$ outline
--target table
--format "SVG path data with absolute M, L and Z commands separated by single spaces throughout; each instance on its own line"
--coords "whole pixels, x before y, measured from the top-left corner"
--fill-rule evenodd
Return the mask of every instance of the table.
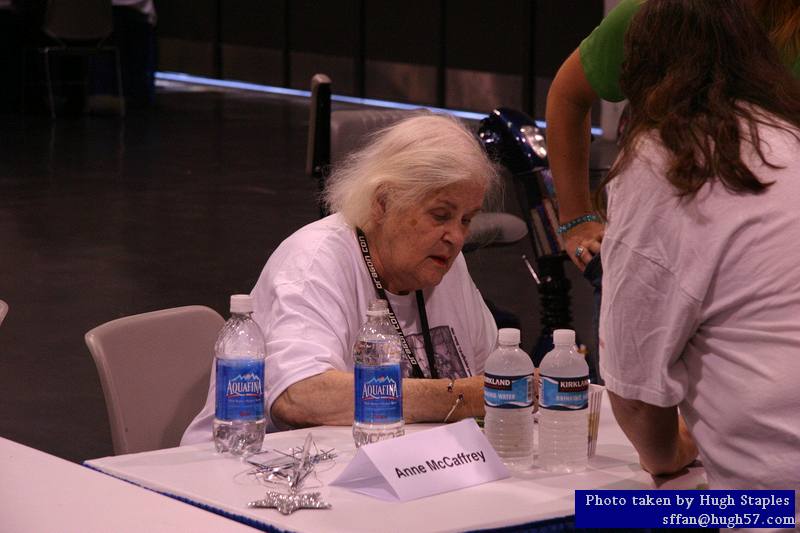
M 263 497 L 266 489 L 246 473 L 250 466 L 234 458 L 215 454 L 211 443 L 92 460 L 85 463 L 100 471 L 217 511 L 229 517 L 268 531 L 275 530 L 322 533 L 389 531 L 440 532 L 495 528 L 546 521 L 574 515 L 574 489 L 651 489 L 655 487 L 653 478 L 639 467 L 638 456 L 614 420 L 607 397 L 603 401 L 596 457 L 591 458 L 589 470 L 581 474 L 557 475 L 534 469 L 516 474 L 511 478 L 404 503 L 382 501 L 337 487 L 327 486 L 345 467 L 355 452 L 350 427 L 323 427 L 270 434 L 265 438 L 264 448 L 286 449 L 301 445 L 310 430 L 318 447 L 335 448 L 340 454 L 335 465 L 318 474 L 323 498 L 334 506 L 329 510 L 304 510 L 285 516 L 272 509 L 248 509 L 246 503 Z M 705 482 L 704 470 L 697 466 L 681 476 L 661 483 L 659 487 L 673 489 L 694 489 Z M 408 432 L 426 429 L 415 425 L 406 427 Z
M 255 530 L 244 525 L 84 467 L 0 437 L 0 530 L 14 533 L 37 532 L 125 533 L 190 531 L 194 532 L 247 533 Z

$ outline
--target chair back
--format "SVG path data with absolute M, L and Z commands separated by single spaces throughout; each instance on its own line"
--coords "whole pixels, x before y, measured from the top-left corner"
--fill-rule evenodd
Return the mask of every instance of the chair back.
M 106 402 L 115 454 L 131 453 L 177 446 L 185 429 L 204 404 L 207 396 L 216 338 L 225 321 L 218 313 L 206 306 L 186 306 L 125 317 L 100 325 L 86 333 L 85 340 L 97 368 Z
M 330 127 L 331 105 L 331 80 L 326 74 L 315 74 L 311 81 L 311 100 L 306 161 L 306 174 L 321 180 L 330 162 Z
M 331 103 L 332 91 L 330 78 L 324 74 L 317 74 L 312 77 L 311 86 L 311 97 L 306 164 L 306 173 L 317 180 L 320 194 L 324 189 L 325 182 L 331 166 L 343 159 L 349 154 L 365 145 L 371 134 L 388 127 L 401 120 L 414 115 L 418 110 L 370 109 L 332 110 Z M 517 216 L 508 213 L 487 212 L 478 214 L 473 220 L 470 235 L 464 247 L 467 252 L 487 245 L 510 244 L 523 239 L 528 231 L 525 222 Z M 319 207 L 321 217 L 329 214 L 321 201 Z
M 389 126 L 396 122 L 413 114 L 414 110 L 363 109 L 331 111 L 332 83 L 327 75 L 318 73 L 313 76 L 311 82 L 311 98 L 306 159 L 306 174 L 323 181 L 331 165 L 337 162 L 364 144 L 369 134 Z
M 358 110 L 340 110 L 331 114 L 330 127 L 330 158 L 331 164 L 335 164 L 349 154 L 365 146 L 371 135 L 415 114 L 415 110 L 369 109 L 360 109 Z
M 322 194 L 331 166 L 365 144 L 369 135 L 413 114 L 414 110 L 363 109 L 332 111 L 332 81 L 327 75 L 319 73 L 312 77 L 307 151 L 306 156 L 306 174 L 317 180 L 320 201 L 318 206 L 321 218 L 329 214 L 322 200 Z
M 44 16 L 43 32 L 52 38 L 61 41 L 102 41 L 111 35 L 113 28 L 112 5 L 111 0 L 48 0 Z
M 8 311 L 8 305 L 5 301 L 1 300 L 0 301 L 0 323 L 1 325 Z

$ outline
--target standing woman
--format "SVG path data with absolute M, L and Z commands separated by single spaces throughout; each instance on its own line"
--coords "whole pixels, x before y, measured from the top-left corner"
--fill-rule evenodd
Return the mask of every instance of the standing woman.
M 600 328 L 601 368 L 617 420 L 640 454 L 642 466 L 655 475 L 676 472 L 694 459 L 698 448 L 713 489 L 797 489 L 800 478 L 800 273 L 800 207 L 800 90 L 751 12 L 734 0 L 648 0 L 634 17 L 626 36 L 621 85 L 630 102 L 630 120 L 619 158 L 608 176 L 608 223 L 602 246 L 604 286 Z M 679 422 L 678 406 L 687 424 Z
M 620 85 L 620 73 L 623 57 L 623 40 L 632 18 L 648 0 L 621 0 L 619 4 L 564 62 L 555 77 L 548 93 L 546 114 L 549 160 L 558 197 L 560 224 L 579 222 L 564 234 L 565 249 L 574 263 L 582 270 L 599 250 L 604 228 L 592 209 L 589 186 L 589 113 L 593 104 L 599 99 L 614 102 L 622 101 L 629 96 Z M 740 5 L 751 10 L 764 28 L 786 67 L 796 79 L 800 79 L 800 0 L 734 0 Z M 676 35 L 670 41 L 649 46 L 678 46 Z

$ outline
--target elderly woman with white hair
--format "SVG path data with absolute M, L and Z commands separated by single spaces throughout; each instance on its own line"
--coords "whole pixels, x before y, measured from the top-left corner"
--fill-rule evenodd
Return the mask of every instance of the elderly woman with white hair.
M 449 419 L 483 415 L 483 364 L 495 344 L 497 328 L 471 278 L 461 251 L 473 217 L 480 211 L 486 195 L 497 188 L 498 174 L 473 134 L 453 118 L 425 113 L 402 121 L 376 135 L 367 147 L 351 156 L 331 176 L 325 197 L 333 215 L 307 225 L 286 239 L 271 256 L 252 292 L 255 318 L 265 333 L 267 345 L 266 374 L 266 410 L 269 430 L 316 425 L 350 425 L 354 419 L 352 348 L 369 305 L 379 292 L 361 249 L 365 247 L 416 361 L 403 359 L 403 413 L 407 422 L 443 421 L 460 394 L 464 397 Z M 185 433 L 182 444 L 210 440 L 215 398 L 209 393 L 208 403 Z

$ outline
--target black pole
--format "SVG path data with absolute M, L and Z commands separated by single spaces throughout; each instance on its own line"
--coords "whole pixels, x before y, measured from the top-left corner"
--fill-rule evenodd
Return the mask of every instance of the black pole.
M 287 88 L 291 87 L 291 56 L 290 52 L 291 48 L 291 19 L 290 0 L 283 0 L 283 19 L 284 25 L 282 49 L 282 64 L 283 68 L 282 77 L 282 85 Z
M 439 5 L 439 30 L 438 49 L 439 53 L 437 58 L 436 71 L 437 81 L 436 85 L 437 89 L 436 100 L 438 107 L 446 107 L 447 84 L 446 73 L 447 60 L 446 55 L 447 21 L 446 23 L 447 4 L 446 0 L 440 0 Z
M 215 31 L 213 47 L 213 63 L 214 77 L 218 79 L 222 79 L 224 75 L 223 70 L 223 63 L 222 42 L 223 38 L 222 7 L 222 0 L 215 0 Z
M 526 60 L 524 64 L 522 76 L 523 78 L 523 89 L 522 100 L 523 110 L 531 117 L 536 118 L 536 42 L 537 2 L 530 0 L 526 5 L 528 10 L 527 14 L 528 28 L 525 45 L 526 53 Z
M 356 0 L 355 7 L 356 11 L 355 16 L 356 25 L 354 39 L 355 39 L 354 60 L 354 89 L 356 97 L 365 98 L 365 72 L 366 50 L 366 32 L 365 27 L 366 23 L 365 6 L 365 0 Z

